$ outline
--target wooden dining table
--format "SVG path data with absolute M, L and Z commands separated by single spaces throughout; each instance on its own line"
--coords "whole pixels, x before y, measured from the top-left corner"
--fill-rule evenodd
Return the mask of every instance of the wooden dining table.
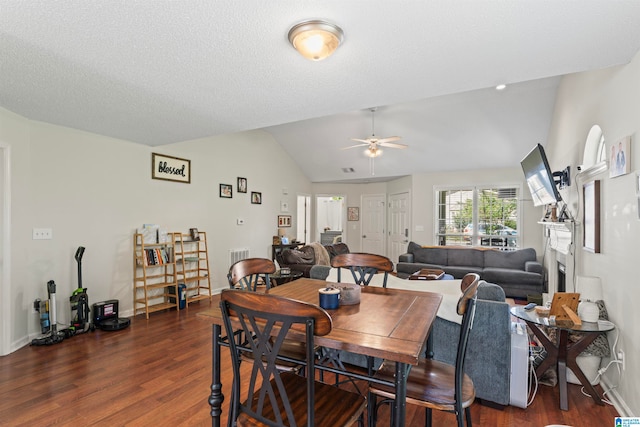
M 315 337 L 316 344 L 330 349 L 343 350 L 367 356 L 380 358 L 396 363 L 395 389 L 396 393 L 394 418 L 396 426 L 404 426 L 406 413 L 406 379 L 412 365 L 417 365 L 442 300 L 442 295 L 437 293 L 366 286 L 361 289 L 360 304 L 341 306 L 337 309 L 328 311 L 332 318 L 333 326 L 332 330 L 328 335 Z M 209 401 L 211 407 L 212 425 L 216 427 L 220 425 L 221 408 L 223 400 L 220 370 L 220 348 L 225 338 L 221 335 L 223 320 L 219 306 L 197 314 L 212 322 L 213 336 L 212 383 Z M 274 288 L 265 292 L 314 304 L 319 302 L 318 289 L 341 284 L 306 278 L 301 278 Z

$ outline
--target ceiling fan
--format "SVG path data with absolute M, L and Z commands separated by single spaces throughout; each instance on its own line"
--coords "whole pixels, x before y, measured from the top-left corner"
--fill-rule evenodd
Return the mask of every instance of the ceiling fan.
M 373 159 L 381 155 L 382 151 L 380 147 L 384 147 L 404 149 L 408 147 L 407 145 L 394 143 L 402 138 L 398 136 L 394 136 L 382 138 L 378 138 L 375 134 L 375 113 L 378 108 L 371 108 L 370 110 L 372 114 L 372 132 L 371 136 L 365 139 L 351 138 L 352 141 L 361 142 L 358 144 L 343 148 L 343 150 L 359 147 L 366 146 L 365 153 L 370 159 L 370 167 L 371 175 L 374 175 L 374 170 Z

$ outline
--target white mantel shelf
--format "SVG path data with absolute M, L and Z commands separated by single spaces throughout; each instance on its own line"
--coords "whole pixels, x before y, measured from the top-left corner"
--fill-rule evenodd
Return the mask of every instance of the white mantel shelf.
M 574 231 L 574 227 L 580 223 L 576 221 L 540 221 L 537 223 L 543 225 L 547 228 L 557 231 L 567 231 L 573 233 Z

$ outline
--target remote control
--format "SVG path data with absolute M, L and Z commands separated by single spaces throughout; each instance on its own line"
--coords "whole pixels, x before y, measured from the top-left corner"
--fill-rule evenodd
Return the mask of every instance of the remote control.
M 533 309 L 537 306 L 537 304 L 532 302 L 524 306 L 524 310 L 529 311 Z

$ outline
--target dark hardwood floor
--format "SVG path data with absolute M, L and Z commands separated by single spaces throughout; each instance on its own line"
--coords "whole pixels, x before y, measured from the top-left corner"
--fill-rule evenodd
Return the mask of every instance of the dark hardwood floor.
M 196 316 L 196 312 L 208 309 L 209 303 L 204 301 L 190 306 L 189 310 L 153 313 L 148 321 L 142 316 L 135 317 L 130 327 L 121 331 L 96 331 L 76 336 L 52 346 L 34 347 L 28 346 L 0 359 L 0 426 L 89 426 L 94 425 L 125 426 L 203 426 L 211 424 L 207 400 L 211 381 L 211 327 L 206 321 Z M 471 408 L 474 426 L 501 426 L 540 427 L 550 424 L 596 427 L 613 425 L 613 419 L 617 414 L 613 407 L 595 405 L 591 399 L 581 394 L 580 387 L 569 384 L 569 411 L 559 411 L 557 387 L 541 386 L 533 403 L 526 410 L 514 407 L 498 410 L 477 404 Z M 223 393 L 229 397 L 231 372 L 229 350 L 222 348 Z M 407 405 L 407 426 L 424 426 L 424 410 Z M 455 425 L 455 417 L 451 414 L 434 413 L 434 425 Z M 387 408 L 380 413 L 381 426 L 389 425 Z M 224 404 L 223 425 L 226 425 L 228 397 Z

